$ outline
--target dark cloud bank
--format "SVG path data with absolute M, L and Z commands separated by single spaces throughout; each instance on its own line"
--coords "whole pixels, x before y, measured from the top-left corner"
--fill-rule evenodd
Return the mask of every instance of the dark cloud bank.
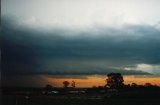
M 119 72 L 123 74 L 149 74 L 146 72 L 131 70 L 124 70 L 123 67 L 129 66 L 133 66 L 137 64 L 143 63 L 156 65 L 160 63 L 160 30 L 153 26 L 145 25 L 129 25 L 121 29 L 117 29 L 106 27 L 101 27 L 93 28 L 93 30 L 77 32 L 73 32 L 68 30 L 55 29 L 48 31 L 40 31 L 43 29 L 34 29 L 20 25 L 16 21 L 18 20 L 2 16 L 2 26 L 1 31 L 2 39 L 1 37 L 2 67 L 2 74 L 7 75 L 36 75 L 40 74 L 59 75 L 79 75 L 102 74 L 106 74 L 110 72 Z M 72 34 L 75 34 L 75 36 L 66 37 Z

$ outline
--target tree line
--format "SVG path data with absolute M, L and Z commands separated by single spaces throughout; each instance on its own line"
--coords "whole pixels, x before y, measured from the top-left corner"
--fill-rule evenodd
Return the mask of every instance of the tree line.
M 154 87 L 152 86 L 157 87 L 159 86 L 155 85 L 150 84 L 152 83 L 147 83 L 143 85 L 137 85 L 136 83 L 126 84 L 128 85 L 124 84 L 124 80 L 122 75 L 119 73 L 110 73 L 108 74 L 107 75 L 106 84 L 103 86 L 98 86 L 102 88 L 107 88 L 116 89 L 126 87 L 141 87 L 139 86 L 148 87 Z M 68 81 L 63 81 L 62 84 L 63 84 L 63 88 L 68 88 L 70 84 L 71 89 L 72 88 L 76 88 L 76 83 L 77 82 L 73 81 L 71 83 Z M 50 85 L 46 85 L 46 88 L 50 89 L 48 88 L 54 88 Z

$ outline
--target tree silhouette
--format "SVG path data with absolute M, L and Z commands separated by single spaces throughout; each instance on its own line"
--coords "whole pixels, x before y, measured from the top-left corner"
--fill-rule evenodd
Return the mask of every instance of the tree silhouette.
M 67 88 L 68 87 L 70 83 L 67 81 L 65 81 L 63 82 L 64 88 Z
M 47 91 L 51 91 L 53 88 L 53 86 L 48 84 L 47 84 L 45 88 Z
M 150 83 L 145 83 L 144 86 L 147 87 L 151 87 L 154 86 Z
M 135 83 L 133 83 L 132 82 L 131 87 L 137 87 L 139 86 Z
M 124 86 L 124 85 L 123 81 L 124 83 L 123 76 L 119 73 L 111 73 L 107 75 L 108 78 L 106 80 L 107 84 L 104 86 L 111 88 L 119 88 Z
M 71 85 L 74 89 L 76 86 L 76 82 L 74 81 L 72 81 Z

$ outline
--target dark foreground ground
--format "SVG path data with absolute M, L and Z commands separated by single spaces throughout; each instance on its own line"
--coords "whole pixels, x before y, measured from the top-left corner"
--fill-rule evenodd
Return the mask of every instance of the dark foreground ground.
M 2 95 L 2 105 L 160 105 L 160 91 L 159 89 L 153 90 L 153 89 L 151 90 L 130 90 L 124 91 L 126 90 L 115 92 L 98 93 L 94 93 L 76 94 L 65 94 L 47 95 L 29 95 L 31 96 L 25 95 Z

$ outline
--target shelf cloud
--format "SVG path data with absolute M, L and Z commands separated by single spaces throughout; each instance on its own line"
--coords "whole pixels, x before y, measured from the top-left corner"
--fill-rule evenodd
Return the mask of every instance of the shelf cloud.
M 20 23 L 19 18 L 8 16 L 2 16 L 2 26 L 1 30 L 2 36 L 1 44 L 2 52 L 2 68 L 4 74 L 25 74 L 23 75 L 32 74 L 43 74 L 62 75 L 69 74 L 73 75 L 98 74 L 103 74 L 111 72 L 120 72 L 124 74 L 149 74 L 148 71 L 141 69 L 137 70 L 135 67 L 138 65 L 143 64 L 156 65 L 160 65 L 160 35 L 160 29 L 156 26 L 143 24 L 139 25 L 128 24 L 120 28 L 117 28 L 105 26 L 99 26 L 93 27 L 87 30 L 77 30 L 79 29 L 73 31 L 69 29 L 51 27 L 49 30 L 39 28 L 29 27 L 24 24 Z M 159 73 L 157 68 L 150 73 Z M 130 67 L 134 70 L 126 70 L 126 67 Z

